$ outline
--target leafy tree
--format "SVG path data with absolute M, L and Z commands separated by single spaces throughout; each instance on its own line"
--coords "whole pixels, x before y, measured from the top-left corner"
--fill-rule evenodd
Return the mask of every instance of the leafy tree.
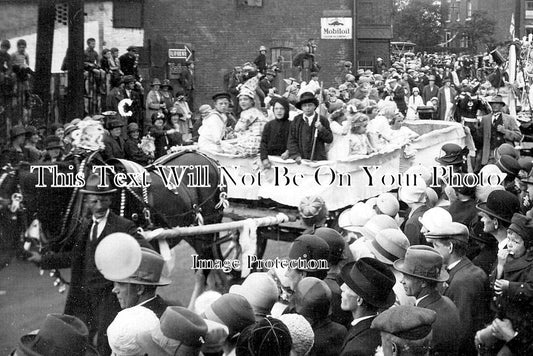
M 436 2 L 431 0 L 413 0 L 409 1 L 403 0 L 395 0 L 395 5 L 393 23 L 393 33 L 395 41 L 411 41 L 417 44 L 418 47 L 423 48 L 433 47 L 442 41 L 443 33 L 442 19 L 444 14 L 441 8 L 440 2 Z
M 490 17 L 486 11 L 474 11 L 472 14 L 471 19 L 465 22 L 461 31 L 471 39 L 472 43 L 471 49 L 474 54 L 486 50 L 487 45 L 492 46 L 495 42 L 494 38 L 496 23 L 496 21 Z

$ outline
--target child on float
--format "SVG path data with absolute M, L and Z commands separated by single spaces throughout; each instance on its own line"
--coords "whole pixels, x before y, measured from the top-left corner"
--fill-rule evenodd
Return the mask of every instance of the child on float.
M 255 106 L 255 96 L 254 92 L 244 86 L 238 96 L 240 106 L 242 110 L 239 119 L 236 124 L 234 130 L 238 138 L 239 152 L 248 155 L 258 155 L 260 146 L 262 133 L 265 125 L 267 123 L 267 119 L 263 112 L 256 107 Z
M 372 145 L 369 139 L 367 132 L 367 128 L 369 121 L 369 117 L 365 114 L 353 112 L 353 107 L 349 106 L 347 110 L 347 115 L 351 115 L 353 118 L 351 118 L 351 133 L 349 137 L 349 155 L 368 155 L 376 151 Z
M 172 134 L 177 133 L 177 130 L 166 127 L 165 129 L 165 115 L 160 111 L 153 114 L 151 118 L 152 120 L 152 126 L 149 131 L 150 135 L 154 138 L 155 150 L 155 157 L 156 159 L 167 154 L 167 152 L 171 146 L 169 145 L 170 143 L 167 134 Z
M 350 141 L 351 117 L 354 115 L 345 115 L 345 111 L 349 109 L 341 109 L 332 113 L 330 117 L 330 127 L 333 134 L 333 140 L 331 144 L 329 144 L 327 154 L 328 160 L 340 160 L 348 157 L 350 149 Z M 352 112 L 356 111 L 355 107 L 350 107 Z

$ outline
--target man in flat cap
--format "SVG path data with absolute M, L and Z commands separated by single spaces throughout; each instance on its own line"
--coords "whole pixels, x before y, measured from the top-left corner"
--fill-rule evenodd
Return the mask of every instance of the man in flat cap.
M 384 356 L 397 356 L 406 354 L 412 356 L 427 356 L 430 349 L 433 334 L 432 331 L 432 325 L 436 319 L 436 314 L 433 310 L 411 306 L 398 306 L 387 310 L 377 316 L 372 323 L 371 328 L 381 331 L 381 343 Z
M 395 283 L 395 276 L 385 264 L 375 259 L 363 257 L 357 261 L 346 264 L 342 269 L 341 273 L 344 283 L 341 287 L 342 294 L 341 309 L 351 311 L 354 319 L 342 346 L 341 356 L 373 356 L 376 349 L 381 343 L 381 338 L 378 330 L 369 328 L 381 310 L 388 308 L 395 303 L 395 295 L 392 289 Z
M 393 265 L 396 270 L 403 273 L 403 278 L 402 283 L 408 296 L 414 296 L 416 299 L 416 306 L 433 310 L 437 313 L 437 318 L 432 327 L 433 331 L 432 354 L 437 355 L 457 355 L 458 349 L 460 319 L 458 309 L 449 298 L 441 295 L 437 288 L 439 283 L 447 281 L 449 276 L 443 265 L 443 257 L 434 249 L 424 245 L 416 245 L 408 248 L 404 259 L 397 260 Z
M 452 222 L 435 230 L 426 233 L 426 238 L 441 255 L 449 275 L 449 279 L 444 283 L 443 294 L 452 300 L 457 307 L 461 320 L 462 333 L 459 348 L 459 355 L 472 355 L 476 353 L 474 342 L 475 332 L 483 327 L 489 320 L 488 298 L 490 294 L 487 276 L 483 270 L 472 263 L 466 256 L 468 247 L 469 231 L 465 225 L 456 222 Z

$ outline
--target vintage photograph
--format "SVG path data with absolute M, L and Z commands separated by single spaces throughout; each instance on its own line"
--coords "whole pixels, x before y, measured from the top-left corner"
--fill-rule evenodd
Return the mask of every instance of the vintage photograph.
M 533 90 L 533 0 L 0 0 L 0 355 L 21 356 L 393 356 L 533 356 Z

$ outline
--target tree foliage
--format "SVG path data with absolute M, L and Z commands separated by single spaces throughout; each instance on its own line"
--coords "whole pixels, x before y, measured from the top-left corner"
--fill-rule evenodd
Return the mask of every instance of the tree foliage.
M 496 25 L 496 21 L 489 17 L 488 13 L 484 11 L 473 11 L 470 21 L 465 21 L 462 31 L 466 36 L 467 34 L 472 41 L 471 51 L 475 53 L 481 52 L 487 49 L 487 45 L 491 46 L 495 43 L 494 37 Z
M 443 34 L 442 23 L 443 12 L 440 3 L 430 0 L 413 0 L 409 1 L 401 0 L 395 0 L 395 8 L 393 24 L 393 32 L 395 41 L 410 41 L 416 43 L 419 48 L 433 47 L 442 41 Z

